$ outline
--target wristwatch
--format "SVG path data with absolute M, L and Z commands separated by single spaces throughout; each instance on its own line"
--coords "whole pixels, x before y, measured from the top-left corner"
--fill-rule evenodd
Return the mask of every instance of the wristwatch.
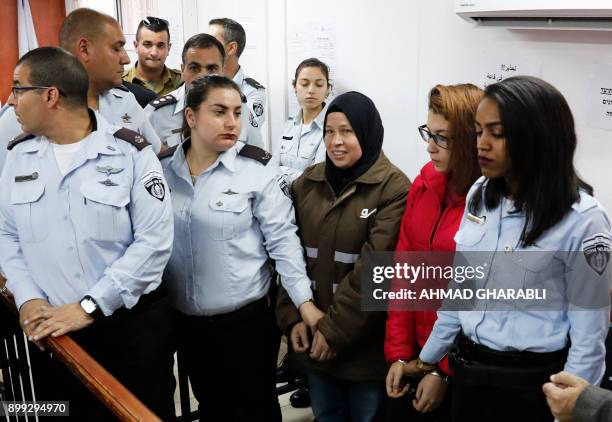
M 417 358 L 416 363 L 416 368 L 420 370 L 425 373 L 428 373 L 436 370 L 436 364 L 433 364 L 422 361 L 420 358 Z
M 91 296 L 87 295 L 80 301 L 80 305 L 85 312 L 95 320 L 99 318 L 103 315 L 96 301 L 91 297 Z

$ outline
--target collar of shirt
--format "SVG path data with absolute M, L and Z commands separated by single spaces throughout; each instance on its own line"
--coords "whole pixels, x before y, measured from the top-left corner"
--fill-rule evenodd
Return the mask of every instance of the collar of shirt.
M 184 147 L 185 142 L 190 142 L 189 138 L 179 145 L 170 160 L 169 165 L 176 175 L 180 177 L 192 185 L 190 171 L 186 159 Z M 241 147 L 239 147 L 239 141 L 236 144 L 219 155 L 218 159 L 204 172 L 210 172 L 215 171 L 219 164 L 223 164 L 224 167 L 233 173 L 235 172 L 235 161 Z
M 245 77 L 244 75 L 243 68 L 240 66 L 236 74 L 233 78 L 233 81 L 240 87 L 242 87 L 242 84 Z
M 164 85 L 172 79 L 172 75 L 168 67 L 164 64 L 162 75 L 159 81 L 148 81 L 141 79 L 138 75 L 137 69 L 138 61 L 136 61 L 134 67 L 130 68 L 128 72 L 124 74 L 123 79 L 129 82 L 133 82 L 135 80 L 141 84 L 145 85 L 148 84 L 152 85 L 159 84 Z
M 326 113 L 328 107 L 328 103 L 323 102 L 323 107 L 317 116 L 311 123 L 315 125 L 322 130 Z M 303 117 L 303 110 L 300 108 L 298 112 L 294 115 L 293 120 L 294 125 L 297 126 L 302 125 Z
M 177 100 L 177 104 L 176 102 L 174 110 L 173 114 L 177 114 L 182 112 L 184 110 L 185 106 L 185 101 L 186 91 L 185 84 L 183 84 L 176 90 L 170 95 L 174 95 Z
M 109 125 L 100 113 L 93 110 L 89 109 L 91 115 L 94 120 L 94 130 L 82 140 L 88 140 L 84 146 L 87 159 L 93 159 L 100 155 L 122 155 L 123 153 L 119 148 L 110 141 L 113 139 L 112 134 L 119 128 Z M 38 156 L 44 156 L 45 153 L 51 142 L 47 137 L 42 136 L 39 142 L 28 143 L 21 151 L 26 153 L 37 152 Z M 108 134 L 112 136 L 105 136 Z

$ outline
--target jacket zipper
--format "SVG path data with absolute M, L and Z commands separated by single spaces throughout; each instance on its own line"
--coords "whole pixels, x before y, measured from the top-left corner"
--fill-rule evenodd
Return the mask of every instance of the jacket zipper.
M 433 242 L 437 229 L 438 226 L 445 213 L 448 208 L 448 206 L 443 208 L 441 206 L 441 211 L 439 214 L 437 221 L 436 221 L 430 236 L 429 243 L 429 248 L 432 249 Z

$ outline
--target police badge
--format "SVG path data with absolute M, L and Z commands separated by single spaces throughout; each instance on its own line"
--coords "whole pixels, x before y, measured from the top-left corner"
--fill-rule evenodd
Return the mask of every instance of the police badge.
M 290 189 L 291 183 L 287 180 L 287 176 L 285 175 L 281 175 L 277 178 L 277 182 L 279 186 L 279 187 L 284 194 L 286 196 L 291 199 L 291 187 Z
M 596 234 L 583 240 L 582 244 L 583 252 L 587 262 L 591 268 L 601 276 L 605 271 L 610 259 L 610 254 L 612 247 L 612 239 L 609 234 L 601 233 Z
M 141 178 L 142 182 L 145 188 L 151 196 L 163 202 L 165 195 L 165 187 L 162 176 L 159 172 L 155 171 L 151 171 Z

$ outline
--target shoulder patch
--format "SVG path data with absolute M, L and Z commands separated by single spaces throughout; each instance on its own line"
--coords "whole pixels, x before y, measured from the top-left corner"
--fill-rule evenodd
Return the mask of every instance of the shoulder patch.
M 8 150 L 12 150 L 16 145 L 20 143 L 30 139 L 35 138 L 35 135 L 26 133 L 23 133 L 15 137 L 8 143 L 7 148 Z
M 148 105 L 150 105 L 156 110 L 167 105 L 173 104 L 177 103 L 178 100 L 173 96 L 169 94 L 168 95 L 162 96 L 154 99 L 149 102 Z
M 127 92 L 129 92 L 129 89 L 125 86 L 122 84 L 120 85 L 114 87 L 114 88 Z
M 257 81 L 252 78 L 244 78 L 244 81 L 248 83 L 251 86 L 257 89 L 265 89 L 265 87 Z
M 270 153 L 261 148 L 252 145 L 246 144 L 240 151 L 238 155 L 241 156 L 252 159 L 259 162 L 265 166 L 269 162 L 272 157 Z
M 117 138 L 125 141 L 136 147 L 139 151 L 146 147 L 150 145 L 148 141 L 141 135 L 137 132 L 127 128 L 121 128 L 112 134 Z
M 597 233 L 583 240 L 582 247 L 585 258 L 590 267 L 601 276 L 602 276 L 606 269 L 610 260 L 610 253 L 612 249 L 612 239 L 608 233 Z
M 160 152 L 157 156 L 160 161 L 166 158 L 173 156 L 178 146 L 179 145 L 176 145 L 166 149 L 162 152 Z

